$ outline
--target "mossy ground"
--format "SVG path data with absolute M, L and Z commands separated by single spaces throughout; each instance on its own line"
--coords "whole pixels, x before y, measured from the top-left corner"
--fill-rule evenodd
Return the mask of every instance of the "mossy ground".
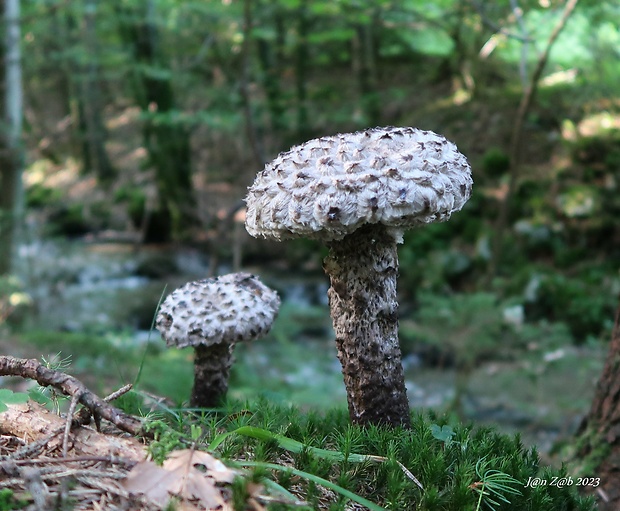
M 472 425 L 448 424 L 445 419 L 432 414 L 413 413 L 413 427 L 411 431 L 378 427 L 362 428 L 350 425 L 345 411 L 340 409 L 322 413 L 303 413 L 293 407 L 276 406 L 264 399 L 249 403 L 230 403 L 225 410 L 201 413 L 178 411 L 156 422 L 157 439 L 151 446 L 154 457 L 162 459 L 168 451 L 192 443 L 198 448 L 207 449 L 220 434 L 242 430 L 250 426 L 269 432 L 274 437 L 258 440 L 242 433 L 229 435 L 214 451 L 224 460 L 248 460 L 280 465 L 326 479 L 388 510 L 433 510 L 476 511 L 480 509 L 511 510 L 594 510 L 594 502 L 578 495 L 576 484 L 553 485 L 552 481 L 568 476 L 567 471 L 542 466 L 535 448 L 526 449 L 518 436 L 502 435 L 490 428 L 477 428 Z M 252 478 L 273 480 L 308 504 L 301 507 L 280 502 L 269 505 L 268 509 L 339 510 L 351 509 L 349 499 L 286 471 L 275 471 L 259 468 Z M 480 496 L 479 489 L 499 473 L 509 476 L 510 482 L 498 488 L 498 493 Z M 356 461 L 355 454 L 385 457 L 384 461 Z M 306 448 L 290 449 L 287 440 L 301 442 Z M 533 487 L 526 483 L 535 478 L 548 483 Z M 413 474 L 423 488 L 407 475 L 404 467 Z M 342 454 L 326 455 L 323 449 Z

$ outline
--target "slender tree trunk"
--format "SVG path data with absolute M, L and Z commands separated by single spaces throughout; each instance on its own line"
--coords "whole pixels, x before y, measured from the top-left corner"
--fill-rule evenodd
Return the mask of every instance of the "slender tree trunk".
M 514 120 L 509 152 L 509 182 L 507 192 L 500 205 L 500 209 L 496 225 L 495 236 L 493 242 L 493 248 L 487 276 L 490 281 L 497 273 L 503 255 L 505 234 L 508 226 L 510 211 L 520 175 L 521 165 L 522 142 L 525 120 L 532 107 L 542 73 L 548 60 L 551 49 L 577 5 L 578 0 L 567 0 L 561 17 L 549 38 L 542 54 L 539 58 L 526 90 L 523 94 Z
M 308 0 L 301 0 L 298 10 L 297 29 L 297 41 L 295 61 L 295 71 L 297 102 L 297 134 L 299 140 L 306 140 L 310 133 L 307 103 L 307 70 L 309 62 L 308 42 L 307 38 L 309 30 L 309 22 L 307 8 Z
M 377 90 L 376 47 L 377 43 L 376 36 L 376 26 L 378 23 L 378 12 L 375 10 L 370 21 L 364 24 L 360 23 L 355 25 L 355 29 L 356 35 L 353 40 L 353 57 L 354 69 L 357 76 L 358 86 L 360 97 L 360 101 L 364 113 L 366 124 L 370 126 L 376 126 L 380 124 L 380 119 L 381 111 L 379 94 Z
M 61 92 L 68 113 L 74 119 L 71 139 L 73 153 L 81 160 L 82 168 L 85 172 L 94 171 L 101 184 L 108 184 L 116 174 L 105 147 L 107 135 L 102 116 L 103 106 L 101 98 L 101 83 L 98 60 L 99 51 L 95 24 L 97 7 L 93 0 L 82 0 L 84 5 L 78 14 L 74 9 L 55 9 L 51 15 L 52 26 L 57 36 L 49 48 L 50 52 L 62 53 L 66 47 L 79 48 L 79 52 L 61 59 L 56 68 L 47 72 L 58 74 L 58 81 L 55 89 Z M 58 160 L 53 147 L 45 152 L 48 157 Z
M 244 0 L 244 11 L 242 57 L 242 64 L 240 86 L 240 92 L 245 121 L 246 135 L 252 151 L 257 169 L 261 168 L 266 161 L 262 142 L 261 142 L 253 115 L 249 87 L 250 75 L 252 27 L 253 26 L 252 11 L 252 0 Z
M 98 61 L 99 49 L 96 30 L 96 20 L 97 2 L 93 0 L 85 0 L 85 12 L 82 23 L 82 40 L 89 58 L 86 63 L 81 63 L 79 67 L 81 71 L 78 76 L 79 83 L 80 123 L 83 128 L 83 149 L 84 166 L 86 170 L 93 169 L 100 183 L 107 184 L 115 177 L 116 173 L 108 155 L 105 145 L 107 134 L 102 115 L 103 107 L 101 97 L 99 65 Z
M 14 270 L 15 252 L 21 236 L 21 225 L 24 212 L 24 196 L 22 180 L 22 165 L 21 144 L 23 101 L 20 38 L 20 0 L 4 0 L 4 19 L 6 28 L 3 52 L 4 60 L 4 99 L 4 127 L 0 144 L 0 276 Z
M 597 386 L 591 408 L 578 433 L 578 441 L 579 449 L 575 461 L 581 476 L 600 478 L 600 484 L 596 487 L 583 487 L 584 491 L 596 492 L 599 496 L 605 495 L 606 500 L 600 501 L 597 508 L 601 511 L 615 511 L 620 509 L 620 305 L 616 313 L 614 328 L 608 353 L 603 371 Z
M 281 65 L 284 51 L 285 27 L 285 19 L 282 10 L 277 2 L 271 1 L 272 13 L 272 20 L 276 33 L 275 43 L 270 42 L 264 38 L 257 37 L 256 41 L 258 53 L 258 61 L 261 69 L 263 86 L 267 100 L 267 105 L 269 110 L 271 129 L 273 133 L 277 136 L 284 132 L 286 127 L 284 117 L 285 109 L 282 97 L 282 93 L 280 80 L 281 72 Z
M 159 196 L 158 205 L 151 215 L 145 241 L 167 241 L 176 236 L 182 235 L 188 228 L 197 224 L 197 218 L 195 214 L 195 199 L 192 188 L 192 180 L 190 134 L 187 128 L 169 118 L 160 119 L 167 114 L 172 114 L 177 108 L 172 79 L 165 73 L 152 73 L 152 69 L 168 68 L 159 43 L 159 34 L 155 19 L 155 5 L 153 0 L 132 7 L 120 2 L 116 4 L 120 26 L 121 35 L 126 45 L 131 49 L 136 64 L 133 79 L 133 90 L 136 101 L 145 115 L 143 135 L 151 166 L 155 169 L 157 187 Z

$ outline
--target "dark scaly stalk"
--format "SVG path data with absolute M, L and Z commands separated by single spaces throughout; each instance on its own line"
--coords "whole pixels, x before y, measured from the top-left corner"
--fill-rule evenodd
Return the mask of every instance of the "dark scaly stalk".
M 194 374 L 194 382 L 190 402 L 190 406 L 208 408 L 220 406 L 227 392 L 230 369 L 232 364 L 234 344 L 222 342 L 208 346 L 203 344 L 195 345 Z
M 347 395 L 351 421 L 358 424 L 375 424 L 379 423 L 409 428 L 411 424 L 398 336 L 398 307 L 396 289 L 398 270 L 397 246 L 393 236 L 381 225 L 367 225 L 347 236 L 343 240 L 329 243 L 330 251 L 323 267 L 330 278 L 331 286 L 328 292 L 330 308 Z

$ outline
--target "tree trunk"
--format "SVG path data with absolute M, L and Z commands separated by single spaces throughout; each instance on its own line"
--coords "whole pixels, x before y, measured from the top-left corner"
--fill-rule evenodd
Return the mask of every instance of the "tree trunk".
M 93 170 L 101 184 L 108 184 L 115 177 L 116 172 L 109 158 L 105 145 L 107 134 L 102 115 L 103 107 L 101 98 L 99 65 L 98 61 L 99 49 L 96 30 L 96 17 L 97 3 L 93 0 L 86 0 L 85 11 L 82 23 L 82 39 L 88 58 L 86 63 L 81 62 L 79 66 L 80 71 L 78 75 L 79 85 L 78 90 L 80 119 L 83 141 L 83 161 L 85 170 Z
M 155 170 L 159 199 L 157 209 L 152 212 L 145 241 L 162 242 L 182 234 L 190 227 L 197 224 L 195 212 L 195 199 L 192 188 L 191 155 L 189 132 L 182 124 L 175 122 L 172 115 L 177 108 L 172 81 L 160 49 L 159 36 L 154 13 L 155 6 L 153 0 L 149 0 L 138 7 L 130 7 L 121 2 L 116 4 L 120 26 L 121 35 L 126 45 L 131 48 L 136 65 L 133 80 L 133 90 L 136 101 L 145 115 L 143 135 L 150 163 Z M 163 67 L 167 72 L 161 72 Z
M 285 41 L 285 14 L 277 2 L 272 2 L 270 13 L 276 33 L 275 42 L 271 42 L 263 37 L 256 37 L 259 64 L 261 69 L 263 88 L 265 92 L 270 118 L 271 130 L 276 136 L 280 136 L 286 129 L 285 116 L 285 107 L 282 95 L 282 89 L 280 81 L 282 74 L 282 63 Z M 265 19 L 264 23 L 269 22 Z
M 301 0 L 297 14 L 297 39 L 295 61 L 295 75 L 297 103 L 297 135 L 299 140 L 308 140 L 310 132 L 307 103 L 307 70 L 309 62 L 309 58 L 308 43 L 307 39 L 309 30 L 308 7 L 308 0 Z
M 251 47 L 253 20 L 252 18 L 253 10 L 252 0 L 244 0 L 242 59 L 241 79 L 239 85 L 242 107 L 244 115 L 246 132 L 247 139 L 252 150 L 256 167 L 260 168 L 264 165 L 266 160 L 262 143 L 260 139 L 254 119 L 252 108 L 250 93 L 250 83 Z
M 354 70 L 357 76 L 358 88 L 360 95 L 360 103 L 362 107 L 366 125 L 371 126 L 375 126 L 380 125 L 381 111 L 380 95 L 377 89 L 378 79 L 376 65 L 376 47 L 377 43 L 376 28 L 379 22 L 379 14 L 376 8 L 371 18 L 367 23 L 359 23 L 354 26 L 356 35 L 353 40 L 353 64 Z
M 601 483 L 597 486 L 583 486 L 583 490 L 605 497 L 598 504 L 599 511 L 614 511 L 620 508 L 620 305 L 616 313 L 614 328 L 608 354 L 602 375 L 598 383 L 590 411 L 582 424 L 578 433 L 579 438 L 578 442 L 579 448 L 576 459 L 580 476 L 599 478 Z
M 351 422 L 358 424 L 385 424 L 393 426 L 410 427 L 410 415 L 398 337 L 398 308 L 396 290 L 398 270 L 397 247 L 393 237 L 382 226 L 370 225 L 359 229 L 342 240 L 330 243 L 330 252 L 323 267 L 330 278 L 331 284 L 328 295 L 338 351 L 346 388 Z
M 3 52 L 4 62 L 3 75 L 4 92 L 4 120 L 3 135 L 0 139 L 0 276 L 14 270 L 15 251 L 21 235 L 21 225 L 24 208 L 24 197 L 22 180 L 21 149 L 21 141 L 23 106 L 22 77 L 20 43 L 20 0 L 4 0 L 4 10 L 6 31 Z

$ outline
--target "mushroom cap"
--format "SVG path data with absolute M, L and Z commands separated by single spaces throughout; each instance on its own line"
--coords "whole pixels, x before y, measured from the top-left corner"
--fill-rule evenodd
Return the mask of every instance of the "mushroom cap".
M 436 133 L 409 127 L 385 127 L 313 139 L 280 154 L 258 174 L 247 195 L 246 229 L 251 235 L 280 240 L 302 237 L 327 241 L 339 240 L 365 224 L 384 224 L 400 243 L 405 230 L 423 224 L 448 220 L 453 212 L 460 210 L 471 195 L 472 184 L 471 169 L 464 155 L 459 152 L 454 144 Z
M 162 303 L 156 319 L 156 328 L 160 331 L 168 346 L 184 347 L 202 345 L 210 346 L 217 343 L 247 341 L 261 337 L 269 331 L 279 309 L 280 301 L 277 293 L 265 285 L 254 275 L 247 273 L 234 273 L 218 277 L 190 282 L 172 292 Z

